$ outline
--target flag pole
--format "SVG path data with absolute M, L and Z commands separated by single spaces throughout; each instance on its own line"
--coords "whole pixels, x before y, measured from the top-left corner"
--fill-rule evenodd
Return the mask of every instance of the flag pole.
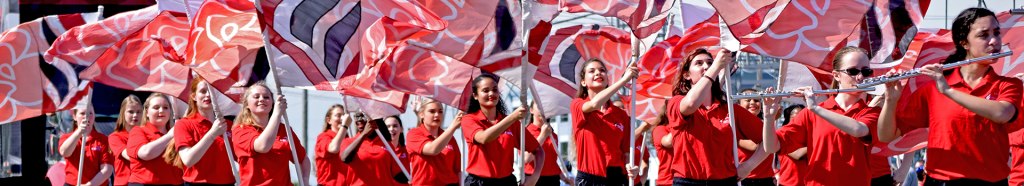
M 223 132 L 222 135 L 223 140 L 226 150 L 228 158 L 236 183 L 240 183 L 240 178 L 238 174 L 239 171 L 237 166 L 237 162 L 234 161 L 234 157 L 233 150 L 229 141 L 229 137 L 227 132 Z M 211 89 L 212 85 L 208 82 L 203 82 L 207 85 L 206 88 L 212 104 L 213 110 L 213 114 L 214 122 L 217 120 L 221 120 L 223 115 L 221 115 L 218 104 L 217 105 L 216 97 Z
M 411 179 L 412 178 L 410 174 L 403 163 L 400 160 L 391 146 L 391 142 L 385 142 L 385 148 L 390 154 L 396 162 L 403 173 L 407 178 L 407 179 Z M 375 129 L 375 131 L 382 140 L 383 138 L 383 134 L 381 133 L 379 128 Z
M 740 164 L 738 154 L 738 144 L 736 136 L 737 130 L 735 123 L 734 111 L 734 103 L 733 99 L 727 98 L 728 118 L 730 127 L 732 128 L 731 133 L 732 131 L 732 147 L 734 163 L 735 168 L 738 170 Z M 731 76 L 732 66 L 728 65 L 722 74 L 725 81 L 726 86 L 723 87 L 726 89 L 726 95 L 729 96 L 734 95 L 731 86 Z M 737 182 L 737 185 L 741 186 L 741 182 Z M 736 52 L 738 55 L 739 53 L 737 50 Z M 742 177 L 737 179 L 743 179 Z M 728 64 L 732 62 L 727 62 Z
M 637 125 L 637 120 L 635 119 L 636 113 L 636 93 L 637 95 L 636 87 L 637 85 L 635 76 L 631 77 L 630 96 L 631 100 L 630 115 L 630 130 L 628 131 L 630 139 L 629 164 L 630 167 L 636 166 L 635 159 L 636 159 L 634 154 L 636 141 L 635 132 Z M 639 54 L 639 50 L 640 38 L 636 37 L 632 32 L 631 35 L 632 39 L 631 44 L 632 55 L 630 59 L 631 63 L 636 63 L 638 59 Z M 629 186 L 634 186 L 635 175 L 630 177 L 629 178 Z M 629 64 L 627 64 L 626 70 L 629 70 Z
M 529 106 L 527 102 L 527 96 L 529 87 L 524 85 L 529 85 L 528 76 L 527 64 L 529 63 L 529 55 L 527 54 L 529 49 L 528 44 L 529 38 L 529 34 L 526 33 L 527 17 L 526 9 L 528 0 L 520 0 L 520 7 L 521 17 L 520 32 L 522 35 L 522 48 L 524 51 L 521 62 L 520 98 L 521 107 L 529 110 Z M 525 172 L 525 158 L 524 154 L 528 151 L 525 148 L 525 135 L 526 127 L 529 117 L 522 117 L 520 124 L 519 147 L 520 151 L 519 156 L 519 162 L 518 167 L 520 171 L 519 178 L 522 183 L 526 183 Z
M 79 162 L 77 168 L 78 173 L 77 174 L 77 181 L 76 185 L 81 185 L 82 181 L 82 169 L 84 162 L 84 156 L 86 145 L 86 137 L 91 134 L 93 129 L 82 128 L 83 132 L 88 131 L 90 132 L 81 134 L 80 141 L 80 153 Z M 83 109 L 86 113 L 86 117 L 85 120 L 87 121 L 91 114 L 89 108 L 91 107 L 92 89 L 90 89 L 86 97 L 81 99 L 85 99 L 86 104 Z M 90 124 L 95 126 L 95 123 Z M 72 112 L 72 117 L 74 114 Z

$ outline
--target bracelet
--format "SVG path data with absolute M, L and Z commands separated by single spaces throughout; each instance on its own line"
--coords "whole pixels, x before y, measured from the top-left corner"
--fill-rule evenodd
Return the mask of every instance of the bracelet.
M 713 82 L 714 80 L 715 79 L 711 77 L 705 74 L 701 76 L 703 76 L 703 78 L 706 78 Z

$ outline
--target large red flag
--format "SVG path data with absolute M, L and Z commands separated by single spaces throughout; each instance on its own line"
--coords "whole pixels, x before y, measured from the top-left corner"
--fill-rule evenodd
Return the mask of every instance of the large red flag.
M 88 66 L 92 64 L 104 51 L 115 43 L 123 39 L 128 35 L 136 32 L 161 13 L 157 6 L 155 5 L 143 9 L 120 13 L 103 20 L 99 22 L 87 24 L 72 28 L 56 39 L 43 57 L 47 61 L 53 61 L 56 57 L 74 64 Z
M 467 110 L 472 91 L 470 87 L 472 79 L 481 74 L 479 69 L 439 53 L 415 46 L 405 45 L 397 48 L 389 60 L 381 62 L 379 71 L 377 83 L 394 90 L 433 99 L 452 106 L 462 110 Z
M 793 0 L 778 16 L 777 20 L 786 20 L 773 22 L 763 35 L 742 50 L 748 52 L 759 54 L 765 56 L 807 64 L 818 68 L 829 52 L 852 33 L 871 5 L 855 1 L 831 1 L 821 2 L 810 0 Z
M 544 114 L 549 116 L 564 114 L 569 112 L 568 108 L 569 102 L 575 95 L 578 85 L 578 73 L 588 59 L 601 59 L 608 70 L 608 82 L 615 82 L 621 77 L 632 53 L 628 32 L 611 27 L 595 25 L 580 25 L 560 29 L 550 36 L 542 38 L 531 38 L 531 46 L 541 46 L 539 47 L 531 47 L 530 52 L 535 54 L 531 54 L 530 63 L 537 66 L 538 70 L 534 77 L 534 83 L 538 93 L 541 106 L 544 110 Z
M 66 29 L 83 24 L 94 19 L 83 19 L 82 14 L 68 14 L 70 15 L 49 16 L 24 23 L 16 26 L 0 34 L 0 52 L 0 73 L 0 96 L 0 122 L 5 123 L 26 119 L 48 113 L 69 109 L 75 106 L 77 100 L 82 98 L 81 92 L 88 92 L 89 83 L 80 84 L 76 77 L 66 76 L 75 73 L 73 68 L 63 63 L 48 64 L 43 62 L 41 56 L 44 51 L 50 47 L 50 41 L 57 39 L 53 36 L 62 34 Z
M 1010 51 L 1014 52 L 1013 56 L 1001 58 L 997 63 L 992 65 L 992 66 L 996 72 L 1004 76 L 1013 76 L 1019 73 L 1024 73 L 1024 65 L 1020 65 L 1024 60 L 1024 38 L 1024 15 L 1016 14 L 1010 14 L 1008 11 L 997 14 L 997 18 L 1000 24 L 1000 28 L 1002 33 L 1002 42 L 1006 44 L 1002 49 L 1003 52 Z
M 341 90 L 352 84 L 351 80 L 365 64 L 373 63 L 360 61 L 361 41 L 365 30 L 375 21 L 382 17 L 387 17 L 410 24 L 421 25 L 429 30 L 442 30 L 447 26 L 440 18 L 417 2 L 408 0 L 376 0 L 372 1 L 344 0 L 331 4 L 325 1 L 303 0 L 259 0 L 257 6 L 264 36 L 266 40 L 271 61 L 275 63 L 282 86 L 314 88 L 318 90 Z M 345 83 L 338 82 L 349 76 L 349 82 Z
M 243 93 L 241 89 L 233 89 L 229 87 L 241 87 L 247 85 L 257 56 L 264 44 L 254 4 L 246 0 L 208 0 L 197 9 L 190 24 L 190 33 L 181 62 L 221 91 L 231 95 Z M 175 51 L 172 49 L 164 48 L 164 51 Z M 237 96 L 230 96 L 237 100 Z
M 161 50 L 160 43 L 154 40 L 150 36 L 156 36 L 166 39 L 177 50 L 182 50 L 187 43 L 188 31 L 188 21 L 184 13 L 165 11 L 157 16 L 136 32 L 127 35 L 121 40 L 113 44 L 98 57 L 94 64 L 81 73 L 81 77 L 118 88 L 130 90 L 158 92 L 178 97 L 180 99 L 187 99 L 189 91 L 188 84 L 191 79 L 190 69 L 182 64 L 165 59 Z

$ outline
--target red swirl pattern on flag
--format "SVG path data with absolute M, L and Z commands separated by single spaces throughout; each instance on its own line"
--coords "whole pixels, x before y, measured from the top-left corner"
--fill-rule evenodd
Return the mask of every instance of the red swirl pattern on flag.
M 128 35 L 123 39 L 113 44 L 99 56 L 93 64 L 80 74 L 83 79 L 87 79 L 114 87 L 128 90 L 157 92 L 175 96 L 183 100 L 187 99 L 189 91 L 188 84 L 191 79 L 190 69 L 182 64 L 165 59 L 161 51 L 160 43 L 152 39 L 152 35 L 167 39 L 176 50 L 182 50 L 187 43 L 188 33 L 188 24 L 187 17 L 182 13 L 165 11 L 154 18 L 138 31 Z
M 394 90 L 433 99 L 452 106 L 462 110 L 467 110 L 472 91 L 470 87 L 473 78 L 481 74 L 479 69 L 442 54 L 419 47 L 408 45 L 404 45 L 397 48 L 389 60 L 381 62 L 378 77 L 377 83 Z
M 188 43 L 185 49 L 182 63 L 190 68 L 197 74 L 201 76 L 222 92 L 230 94 L 240 94 L 245 90 L 233 89 L 229 87 L 239 87 L 247 85 L 258 53 L 264 45 L 254 4 L 246 0 L 207 0 L 197 11 L 190 25 L 190 31 Z M 174 51 L 165 49 L 165 51 Z
M 530 46 L 540 46 L 530 48 L 531 55 L 530 63 L 537 66 L 538 70 L 534 77 L 534 87 L 537 91 L 544 115 L 549 116 L 564 114 L 569 112 L 568 104 L 575 95 L 578 85 L 578 73 L 588 59 L 600 59 L 608 69 L 607 82 L 615 82 L 621 77 L 632 53 L 629 36 L 625 31 L 612 27 L 596 25 L 578 25 L 560 29 L 545 37 L 531 37 Z M 542 32 L 546 29 L 538 29 L 537 32 Z
M 1013 76 L 1019 73 L 1024 73 L 1024 65 L 1020 65 L 1024 62 L 1024 40 L 1024 15 L 1016 14 L 1010 14 L 1008 11 L 997 14 L 997 19 L 999 23 L 1002 34 L 1002 42 L 1005 43 L 1001 51 L 1015 51 L 1012 56 L 1002 58 L 992 66 L 996 72 L 1004 76 Z
M 763 35 L 762 35 L 742 51 L 754 53 L 769 57 L 798 62 L 817 67 L 832 49 L 851 34 L 872 4 L 861 1 L 803 0 L 793 0 L 779 14 L 777 20 L 786 20 L 773 22 Z
M 65 33 L 61 35 L 53 42 L 53 46 L 48 49 L 43 57 L 47 61 L 53 61 L 56 57 L 73 64 L 88 66 L 92 64 L 107 48 L 111 47 L 117 42 L 125 38 L 130 34 L 136 32 L 145 26 L 159 14 L 160 10 L 155 5 L 142 9 L 120 13 L 103 20 L 99 22 L 87 24 L 72 28 Z

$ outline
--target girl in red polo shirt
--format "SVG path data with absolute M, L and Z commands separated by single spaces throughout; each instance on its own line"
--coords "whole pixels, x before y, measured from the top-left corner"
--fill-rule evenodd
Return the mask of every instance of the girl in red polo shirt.
M 659 164 L 657 177 L 655 181 L 655 185 L 660 186 L 668 186 L 673 184 L 673 172 L 671 167 L 672 163 L 672 155 L 671 157 L 672 149 L 672 135 L 669 133 L 667 125 L 668 121 L 665 111 L 667 109 L 663 106 L 658 112 L 658 116 L 654 119 L 651 138 L 652 137 L 651 142 L 655 151 L 656 151 Z
M 767 152 L 776 152 L 781 148 L 781 154 L 788 154 L 802 147 L 807 147 L 808 170 L 804 177 L 804 185 L 871 185 L 872 175 L 869 162 L 874 155 L 870 154 L 869 148 L 873 143 L 871 130 L 876 126 L 880 107 L 869 107 L 864 92 L 841 93 L 830 97 L 824 102 L 818 105 L 810 87 L 805 87 L 794 90 L 803 95 L 808 107 L 797 115 L 789 124 L 776 130 L 772 122 L 764 122 L 764 140 Z M 832 61 L 834 67 L 832 89 L 852 89 L 863 79 L 870 76 L 873 72 L 868 66 L 870 61 L 865 50 L 855 47 L 844 47 L 837 52 Z M 766 108 L 765 117 L 774 118 L 778 111 L 778 98 L 770 98 L 765 101 Z M 893 180 L 889 177 L 889 186 Z
M 734 112 L 735 124 L 738 128 L 733 137 L 733 130 L 729 123 L 726 96 L 714 78 L 733 61 L 729 51 L 722 50 L 716 58 L 712 58 L 710 52 L 702 48 L 690 52 L 679 67 L 677 81 L 673 87 L 673 97 L 669 99 L 666 110 L 668 121 L 668 133 L 672 134 L 673 147 L 672 151 L 673 185 L 734 185 L 740 178 L 744 178 L 769 155 L 762 150 L 758 150 L 746 161 L 742 162 L 738 169 L 734 162 L 734 150 L 731 142 L 736 139 L 748 139 L 756 143 L 761 142 L 761 120 L 749 112 Z
M 132 129 L 140 124 L 142 116 L 142 103 L 138 97 L 134 95 L 130 95 L 122 101 L 121 108 L 117 122 L 115 126 L 114 132 L 110 134 L 109 139 L 110 148 L 115 157 L 114 165 L 115 169 L 113 182 L 115 186 L 123 186 L 128 184 L 128 180 L 131 172 L 130 167 L 130 159 L 127 152 L 127 144 L 129 133 Z
M 95 114 L 91 105 L 87 108 L 77 108 L 71 110 L 75 122 L 72 126 L 74 132 L 61 135 L 59 153 L 66 160 L 65 175 L 65 186 L 77 184 L 78 180 L 79 167 L 81 168 L 82 180 L 82 185 L 95 186 L 108 185 L 108 179 L 114 170 L 114 157 L 107 144 L 108 140 L 107 136 L 95 131 L 94 124 Z M 81 139 L 84 134 L 88 134 L 85 141 L 85 151 L 84 160 L 80 159 L 82 150 Z M 78 164 L 81 160 L 83 164 Z
M 593 185 L 623 185 L 629 183 L 624 168 L 629 159 L 628 154 L 629 148 L 630 125 L 631 121 L 627 113 L 620 108 L 612 105 L 608 100 L 638 72 L 634 64 L 630 64 L 621 78 L 612 84 L 607 84 L 607 69 L 602 61 L 593 58 L 584 63 L 580 73 L 580 80 L 576 98 L 572 100 L 570 110 L 572 120 L 574 137 L 577 144 L 577 161 L 578 171 L 576 179 L 577 184 L 586 186 Z
M 783 186 L 804 186 L 803 178 L 803 174 L 805 174 L 808 166 L 806 157 L 807 151 L 807 147 L 802 147 L 786 155 L 778 155 L 779 166 L 778 175 L 778 185 Z M 792 105 L 783 110 L 783 121 L 782 126 L 788 125 L 793 118 L 796 118 L 799 112 L 806 107 L 802 105 Z
M 453 136 L 456 131 L 461 125 L 461 120 L 464 113 L 461 112 L 456 115 L 452 123 L 444 130 L 440 129 L 444 116 L 442 104 L 431 99 L 425 99 L 420 106 L 418 116 L 418 127 L 409 130 L 409 135 L 408 144 L 411 162 L 410 173 L 412 176 L 410 183 L 412 185 L 449 186 L 457 186 L 461 171 L 461 154 L 457 142 Z
M 943 71 L 940 64 L 932 64 L 923 66 L 920 71 L 935 81 L 922 86 L 905 98 L 900 99 L 900 91 L 903 87 L 895 83 L 888 85 L 886 96 L 887 105 L 883 107 L 878 131 L 879 141 L 888 142 L 914 129 L 921 128 L 929 128 L 928 153 L 926 169 L 928 178 L 924 185 L 1007 185 L 1010 169 L 1007 163 L 1010 148 L 1008 134 L 1020 128 L 1019 115 L 1021 103 L 1022 84 L 1020 80 L 998 75 L 991 66 L 997 60 L 987 60 Z M 991 53 L 999 52 L 1002 47 L 1000 25 L 993 12 L 982 8 L 968 8 L 960 13 L 951 26 L 955 51 L 942 63 L 949 63 L 987 56 Z M 893 107 L 898 102 L 900 107 Z
M 391 144 L 384 142 L 384 137 L 378 136 L 377 129 L 378 123 L 384 122 L 383 119 L 378 119 L 369 121 L 364 117 L 362 113 L 355 113 L 356 125 L 363 130 L 354 137 L 345 139 L 341 142 L 344 148 L 339 155 L 349 168 L 347 176 L 347 185 L 359 186 L 364 185 L 384 186 L 408 183 L 408 179 L 399 167 L 399 165 L 387 150 L 385 146 Z
M 290 178 L 290 169 L 288 163 L 293 160 L 292 152 L 289 146 L 285 127 L 281 115 L 287 108 L 287 102 L 281 94 L 276 97 L 276 101 L 272 100 L 273 94 L 267 86 L 261 82 L 248 87 L 243 95 L 242 108 L 235 120 L 231 138 L 236 158 L 238 159 L 241 185 L 292 185 Z M 310 172 L 310 162 L 302 145 L 297 135 L 293 132 L 291 141 L 294 142 L 295 152 L 300 162 L 291 162 L 299 166 L 302 172 L 298 179 L 308 180 Z
M 774 172 L 771 167 L 774 161 L 762 161 L 760 165 L 755 168 L 741 183 L 742 186 L 775 186 Z M 747 139 L 738 140 L 738 149 L 740 161 L 747 161 L 754 152 L 759 144 Z M 739 105 L 744 109 L 755 115 L 759 118 L 763 119 L 762 104 L 760 99 L 738 99 Z M 758 91 L 749 87 L 740 91 L 741 94 L 751 93 L 755 93 Z M 773 154 L 769 154 L 769 158 L 775 155 Z M 773 120 L 776 118 L 769 118 Z
M 164 94 L 156 93 L 152 93 L 146 100 L 143 106 L 143 113 L 144 117 L 141 126 L 130 132 L 130 136 L 128 142 L 128 154 L 131 159 L 131 167 L 132 173 L 128 181 L 130 185 L 140 184 L 147 185 L 180 185 L 183 183 L 182 176 L 182 170 L 172 164 L 166 162 L 162 157 L 168 144 L 174 138 L 174 133 L 169 123 L 172 117 L 169 99 Z
M 557 151 L 554 146 L 554 143 L 558 143 L 558 136 L 553 131 L 550 125 L 547 123 L 542 114 L 536 106 L 531 106 L 531 112 L 533 113 L 533 117 L 531 120 L 531 125 L 526 126 L 529 133 L 537 137 L 536 139 L 543 147 L 546 153 L 544 170 L 540 170 L 540 177 L 538 180 L 537 185 L 551 185 L 556 186 L 560 185 L 560 181 L 564 181 L 566 184 L 573 185 L 575 181 L 563 174 L 557 162 L 560 161 L 558 157 Z M 525 171 L 528 176 L 530 175 L 537 174 L 537 169 L 534 168 L 532 164 L 525 165 Z M 528 158 L 525 162 L 530 163 L 533 159 Z M 551 139 L 557 140 L 553 142 Z
M 183 178 L 185 185 L 199 184 L 222 185 L 234 185 L 235 179 L 231 166 L 233 159 L 229 159 L 222 134 L 234 123 L 217 117 L 212 121 L 206 117 L 213 117 L 214 113 L 212 100 L 213 92 L 208 92 L 211 88 L 202 77 L 196 77 L 191 84 L 191 91 L 188 103 L 188 112 L 185 117 L 177 121 L 174 128 L 175 132 L 173 145 L 177 150 L 184 173 Z
M 401 121 L 396 114 L 392 116 L 388 116 L 383 119 L 383 121 L 388 128 L 389 132 L 392 136 L 391 137 L 391 144 L 397 156 L 401 162 L 404 167 L 408 168 L 410 164 L 409 156 L 407 150 L 405 136 L 403 132 L 403 126 Z M 407 181 L 400 182 L 396 181 L 395 184 L 397 186 L 408 186 Z
M 343 163 L 339 154 L 341 150 L 342 140 L 346 138 L 348 126 L 350 122 L 349 115 L 345 112 L 345 108 L 341 105 L 336 104 L 330 107 L 325 117 L 325 122 L 323 132 L 317 138 L 315 146 L 315 156 L 314 160 L 317 168 L 317 184 L 322 185 L 342 185 L 346 183 L 346 177 L 348 166 Z
M 520 120 L 527 110 L 521 107 L 510 114 L 506 114 L 504 102 L 500 98 L 497 83 L 497 78 L 492 74 L 484 74 L 474 78 L 471 85 L 472 95 L 468 109 L 468 114 L 462 118 L 463 135 L 466 141 L 468 162 L 466 170 L 468 174 L 463 185 L 476 186 L 507 185 L 517 185 L 516 178 L 512 175 L 513 169 L 514 149 L 520 147 Z M 536 140 L 525 140 L 525 149 L 519 149 L 526 153 L 526 157 L 532 156 L 536 158 L 533 164 L 535 168 L 543 170 L 545 159 L 545 152 Z M 531 186 L 535 184 L 541 175 L 537 174 L 524 179 L 525 185 Z M 525 139 L 537 139 L 532 134 L 525 133 Z

